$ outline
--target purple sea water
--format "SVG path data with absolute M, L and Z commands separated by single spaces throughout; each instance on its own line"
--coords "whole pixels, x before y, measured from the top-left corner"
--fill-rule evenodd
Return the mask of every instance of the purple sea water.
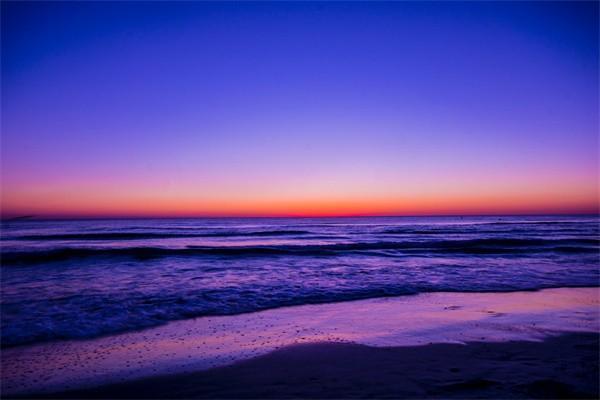
M 92 337 L 163 324 L 173 320 L 199 316 L 243 313 L 276 307 L 438 291 L 514 291 L 557 287 L 598 286 L 600 277 L 599 216 L 586 216 L 496 217 L 428 217 L 164 219 L 50 221 L 6 221 L 2 223 L 1 304 L 2 346 L 14 346 L 43 341 Z

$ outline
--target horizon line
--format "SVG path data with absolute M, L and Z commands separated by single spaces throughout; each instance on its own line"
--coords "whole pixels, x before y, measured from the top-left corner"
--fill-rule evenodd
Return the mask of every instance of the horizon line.
M 8 216 L 0 216 L 0 222 L 37 221 L 70 220 L 94 220 L 159 219 L 287 219 L 291 218 L 302 219 L 322 218 L 324 219 L 347 218 L 420 218 L 443 217 L 518 217 L 569 216 L 600 216 L 600 211 L 586 212 L 562 212 L 550 213 L 546 212 L 536 213 L 528 212 L 518 213 L 476 213 L 472 214 L 466 213 L 417 214 L 392 214 L 388 215 L 374 214 L 321 215 L 238 215 L 191 215 L 187 216 L 181 215 L 110 215 L 30 215 Z

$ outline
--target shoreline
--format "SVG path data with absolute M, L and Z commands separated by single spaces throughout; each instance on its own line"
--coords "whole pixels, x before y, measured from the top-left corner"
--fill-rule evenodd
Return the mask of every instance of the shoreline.
M 566 289 L 597 289 L 599 294 L 599 302 L 600 300 L 600 286 L 578 285 L 565 285 L 561 286 L 551 286 L 539 288 L 531 288 L 508 290 L 445 290 L 383 295 L 373 297 L 371 296 L 342 299 L 337 299 L 334 301 L 323 301 L 309 302 L 269 307 L 246 312 L 230 313 L 218 313 L 214 314 L 193 316 L 179 319 L 168 320 L 162 324 L 145 326 L 128 330 L 123 330 L 91 336 L 87 336 L 59 339 L 53 339 L 0 346 L 0 351 L 4 351 L 69 342 L 84 342 L 100 340 L 112 337 L 130 334 L 134 334 L 160 328 L 172 324 L 201 319 L 205 319 L 227 317 L 233 317 L 257 314 L 265 312 L 308 306 L 321 306 L 335 304 L 352 303 L 366 301 L 391 299 L 441 293 L 446 294 L 494 294 L 517 293 L 537 292 L 549 290 Z
M 516 292 L 442 292 L 324 304 L 287 307 L 231 316 L 197 318 L 172 322 L 158 327 L 88 340 L 57 342 L 3 349 L 2 366 L 3 371 L 2 390 L 4 397 L 32 394 L 40 395 L 148 379 L 155 379 L 168 373 L 181 375 L 249 362 L 273 352 L 292 350 L 294 345 L 313 346 L 328 343 L 334 346 L 368 346 L 372 348 L 407 348 L 435 344 L 463 344 L 504 342 L 543 341 L 567 332 L 600 332 L 599 317 L 599 287 L 591 288 L 566 288 Z

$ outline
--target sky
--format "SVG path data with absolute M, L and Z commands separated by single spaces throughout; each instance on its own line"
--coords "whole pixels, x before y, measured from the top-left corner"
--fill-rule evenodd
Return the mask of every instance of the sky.
M 378 2 L 362 3 L 218 2 L 2 2 L 1 206 L 3 216 L 33 215 L 50 217 L 207 216 L 301 216 L 596 213 L 599 207 L 598 62 L 598 2 Z

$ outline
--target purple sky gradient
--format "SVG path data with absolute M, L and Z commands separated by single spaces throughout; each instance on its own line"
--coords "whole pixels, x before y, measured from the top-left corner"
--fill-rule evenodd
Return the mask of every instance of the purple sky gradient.
M 2 212 L 6 215 L 240 215 L 367 214 L 474 212 L 595 212 L 598 207 L 598 2 L 474 2 L 318 3 L 2 2 Z

